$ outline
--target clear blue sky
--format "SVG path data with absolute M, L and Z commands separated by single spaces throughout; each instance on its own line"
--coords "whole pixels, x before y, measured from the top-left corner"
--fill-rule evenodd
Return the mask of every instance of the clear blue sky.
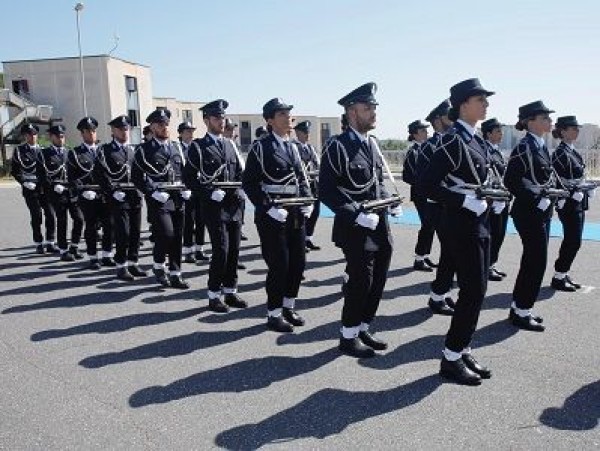
M 224 97 L 230 102 L 230 113 L 259 112 L 265 101 L 278 95 L 294 105 L 297 114 L 340 115 L 337 99 L 363 82 L 374 81 L 379 85 L 378 136 L 405 138 L 407 122 L 424 116 L 447 95 L 451 85 L 465 78 L 479 77 L 486 88 L 498 92 L 490 101 L 489 117 L 496 116 L 505 123 L 515 122 L 518 105 L 541 98 L 560 115 L 576 114 L 582 122 L 598 123 L 600 59 L 600 3 L 596 0 L 557 1 L 553 0 L 456 1 L 332 0 L 229 0 L 225 1 L 87 0 L 81 17 L 84 54 L 104 54 L 111 49 L 115 32 L 121 37 L 115 56 L 151 66 L 154 95 L 201 101 Z M 74 1 L 58 0 L 2 2 L 0 61 L 77 55 Z

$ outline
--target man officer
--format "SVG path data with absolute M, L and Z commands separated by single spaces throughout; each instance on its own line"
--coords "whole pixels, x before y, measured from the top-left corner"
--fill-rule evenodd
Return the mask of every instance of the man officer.
M 37 144 L 39 129 L 35 124 L 26 123 L 21 127 L 20 132 L 27 142 L 18 146 L 13 153 L 11 164 L 11 174 L 22 187 L 22 194 L 30 214 L 33 240 L 36 246 L 36 253 L 40 254 L 49 253 L 59 253 L 54 243 L 56 225 L 54 216 L 48 206 L 47 196 L 44 192 L 36 173 L 36 166 L 40 150 Z M 42 233 L 42 220 L 45 224 L 46 241 Z
M 145 195 L 155 241 L 153 252 L 154 264 L 154 273 L 159 285 L 181 289 L 189 289 L 188 285 L 181 276 L 181 256 L 185 201 L 190 199 L 192 193 L 183 186 L 181 177 L 184 164 L 184 157 L 178 143 L 169 139 L 169 125 L 171 114 L 167 108 L 158 108 L 147 117 L 146 121 L 150 124 L 154 139 L 137 147 L 132 170 L 132 181 Z M 168 253 L 169 259 L 169 277 L 165 268 L 165 261 Z
M 202 202 L 205 223 L 209 233 L 212 246 L 212 253 L 208 281 L 208 294 L 209 308 L 215 312 L 226 313 L 230 307 L 246 308 L 248 304 L 237 296 L 237 275 L 243 205 L 243 194 L 240 184 L 242 176 L 242 165 L 231 140 L 223 138 L 225 123 L 225 112 L 228 105 L 227 101 L 220 99 L 208 103 L 201 108 L 208 133 L 202 138 L 194 140 L 190 146 L 184 170 L 184 182 Z M 229 181 L 234 183 L 226 186 Z
M 348 279 L 344 290 L 344 304 L 342 312 L 342 326 L 339 348 L 342 353 L 358 358 L 373 357 L 375 350 L 385 350 L 388 344 L 375 337 L 369 330 L 376 313 L 385 286 L 392 253 L 392 238 L 386 211 L 372 212 L 362 209 L 363 202 L 390 197 L 385 189 L 382 170 L 383 162 L 376 140 L 367 133 L 376 127 L 376 83 L 367 83 L 354 90 L 337 102 L 344 107 L 348 122 L 348 129 L 330 140 L 323 153 L 319 178 L 319 193 L 321 201 L 335 213 L 332 238 L 336 246 L 341 248 L 346 258 Z M 402 213 L 397 205 L 389 210 L 394 215 Z

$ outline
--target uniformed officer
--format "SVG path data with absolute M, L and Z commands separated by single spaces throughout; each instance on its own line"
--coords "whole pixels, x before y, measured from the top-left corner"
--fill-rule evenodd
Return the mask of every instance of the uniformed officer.
M 547 252 L 551 220 L 554 200 L 548 197 L 543 190 L 543 186 L 555 187 L 556 183 L 553 179 L 552 161 L 542 135 L 551 131 L 552 121 L 550 114 L 554 112 L 546 107 L 542 101 L 536 101 L 519 107 L 518 121 L 516 125 L 517 130 L 527 130 L 526 134 L 513 150 L 507 164 L 504 182 L 515 198 L 510 213 L 523 245 L 523 252 L 521 263 L 512 294 L 513 300 L 509 314 L 509 318 L 514 325 L 522 329 L 541 332 L 545 330 L 541 317 L 534 315 L 532 309 L 539 293 L 547 263 Z
M 268 136 L 269 132 L 265 126 L 260 126 L 256 128 L 255 133 L 255 141 L 258 140 L 259 140 L 267 136 Z
M 571 292 L 581 288 L 581 284 L 574 281 L 569 274 L 572 264 L 581 246 L 586 211 L 589 207 L 589 197 L 594 194 L 594 190 L 584 191 L 573 187 L 570 198 L 558 202 L 557 209 L 558 216 L 563 226 L 563 240 L 561 244 L 558 257 L 554 264 L 555 273 L 552 279 L 551 286 L 557 290 Z M 579 134 L 580 126 L 575 116 L 565 116 L 557 118 L 553 133 L 554 138 L 562 140 L 552 155 L 552 162 L 555 170 L 562 182 L 574 186 L 585 177 L 585 164 L 581 155 L 576 149 L 574 144 Z
M 192 190 L 192 196 L 186 204 L 183 237 L 182 258 L 185 263 L 196 263 L 195 250 L 196 252 L 196 245 L 200 247 L 204 245 L 204 232 L 205 226 L 199 198 Z M 196 129 L 190 121 L 185 121 L 178 125 L 179 142 L 185 158 L 187 159 L 188 150 L 194 138 L 194 132 Z M 196 224 L 196 215 L 200 220 Z
M 238 126 L 239 125 L 235 123 L 229 118 L 225 118 L 225 125 L 223 133 L 223 137 L 231 140 L 235 142 L 237 140 L 237 136 L 235 135 L 235 131 Z
M 275 98 L 268 101 L 263 107 L 263 116 L 271 130 L 267 135 L 255 141 L 249 152 L 243 177 L 243 189 L 255 207 L 255 221 L 260 239 L 262 254 L 268 267 L 266 283 L 268 316 L 267 328 L 279 332 L 292 332 L 294 326 L 304 325 L 304 320 L 295 310 L 295 302 L 298 294 L 305 263 L 305 218 L 311 214 L 313 206 L 277 206 L 272 201 L 283 198 L 309 197 L 311 195 L 307 179 L 302 167 L 297 148 L 289 139 L 289 134 L 292 129 L 292 118 L 289 112 L 294 106 L 286 104 L 281 98 Z
M 384 184 L 382 168 L 383 162 L 377 141 L 368 133 L 375 128 L 377 103 L 375 97 L 376 83 L 366 83 L 337 101 L 344 108 L 348 121 L 348 128 L 342 133 L 332 138 L 323 151 L 319 179 L 319 192 L 322 202 L 335 213 L 332 236 L 334 244 L 342 249 L 346 260 L 347 281 L 345 287 L 341 334 L 339 348 L 342 353 L 358 358 L 375 356 L 374 351 L 387 349 L 387 343 L 375 337 L 369 327 L 375 317 L 385 285 L 392 253 L 392 238 L 386 210 L 371 212 L 362 208 L 364 202 L 389 197 Z M 399 207 L 394 207 L 389 211 L 393 214 L 399 214 Z
M 422 194 L 420 195 L 426 198 L 428 212 L 427 219 L 432 223 L 440 243 L 440 257 L 437 265 L 435 279 L 431 282 L 431 289 L 428 304 L 430 311 L 435 314 L 450 316 L 454 313 L 455 303 L 451 296 L 451 292 L 456 271 L 448 243 L 452 238 L 452 232 L 441 219 L 444 205 L 429 198 Z M 417 181 L 427 172 L 432 156 L 438 147 L 442 137 L 451 129 L 453 122 L 448 116 L 451 105 L 449 100 L 445 99 L 429 113 L 426 119 L 432 126 L 434 133 L 423 145 L 417 157 L 416 164 L 416 175 Z M 430 261 L 426 262 L 431 268 L 436 266 Z
M 37 165 L 38 179 L 42 183 L 44 191 L 47 193 L 49 206 L 56 216 L 58 245 L 62 261 L 73 261 L 84 257 L 78 250 L 78 245 L 81 237 L 83 226 L 83 215 L 77 203 L 77 194 L 69 185 L 67 177 L 67 161 L 69 149 L 65 145 L 65 134 L 66 128 L 62 125 L 56 125 L 49 128 L 48 132 L 51 143 L 49 147 L 42 149 L 38 155 L 39 159 Z M 71 234 L 71 243 L 69 247 L 67 240 L 68 219 L 67 214 L 71 216 L 73 223 Z
M 77 127 L 81 134 L 83 142 L 69 153 L 68 158 L 67 171 L 69 182 L 74 188 L 78 197 L 78 201 L 85 220 L 84 238 L 85 238 L 90 269 L 100 269 L 101 265 L 108 266 L 116 266 L 112 256 L 112 223 L 109 206 L 98 185 L 94 171 L 97 153 L 96 138 L 96 131 L 98 124 L 96 119 L 88 116 L 80 120 Z M 102 253 L 99 259 L 97 253 L 98 229 L 99 223 L 102 228 Z
M 413 202 L 418 213 L 421 225 L 415 249 L 415 259 L 412 267 L 417 271 L 432 272 L 437 265 L 432 262 L 429 257 L 431 250 L 435 229 L 435 225 L 432 220 L 429 210 L 429 203 L 426 198 L 418 193 L 416 189 L 417 175 L 417 160 L 422 148 L 428 139 L 427 124 L 417 120 L 410 123 L 408 127 L 409 136 L 408 141 L 414 143 L 407 152 L 403 166 L 403 180 L 411 186 L 410 193 L 410 198 Z
M 153 270 L 157 280 L 161 285 L 188 290 L 189 286 L 181 276 L 181 256 L 185 201 L 191 197 L 191 191 L 183 186 L 181 177 L 184 164 L 184 155 L 178 143 L 170 140 L 168 127 L 171 115 L 170 110 L 163 108 L 158 108 L 145 119 L 150 124 L 153 134 L 153 139 L 136 147 L 132 172 L 132 181 L 145 195 L 155 239 L 153 252 L 154 264 Z M 164 267 L 167 253 L 169 257 L 169 277 Z
M 293 141 L 297 146 L 302 161 L 306 172 L 310 181 L 310 187 L 314 196 L 318 198 L 318 172 L 320 167 L 319 156 L 314 147 L 309 141 L 311 122 L 307 120 L 299 122 L 295 125 L 294 129 L 297 139 Z M 320 201 L 318 200 L 313 205 L 313 210 L 310 217 L 306 221 L 306 247 L 307 251 L 322 249 L 313 243 L 314 232 L 320 212 Z
M 243 170 L 245 166 L 245 162 L 243 157 L 237 145 L 237 140 L 238 136 L 234 133 L 239 124 L 234 123 L 231 119 L 226 117 L 225 120 L 225 128 L 223 134 L 224 138 L 230 139 L 234 146 L 239 159 L 242 165 Z M 242 220 L 241 241 L 247 241 L 248 239 L 244 232 L 243 227 L 245 223 L 245 194 L 242 201 Z M 242 263 L 238 261 L 238 269 L 246 269 L 246 266 Z
M 20 132 L 26 142 L 18 146 L 13 153 L 11 163 L 11 174 L 22 187 L 22 194 L 30 214 L 30 224 L 32 229 L 33 239 L 36 246 L 36 253 L 41 254 L 48 253 L 59 253 L 54 243 L 56 223 L 54 215 L 48 205 L 47 197 L 37 176 L 36 167 L 40 150 L 37 144 L 39 129 L 35 124 L 26 123 L 21 127 Z M 43 221 L 45 225 L 45 240 L 41 229 Z
M 151 132 L 150 126 L 147 125 L 143 127 L 142 133 L 143 137 L 142 138 L 142 142 L 147 142 L 151 140 L 153 135 L 152 134 L 152 130 Z
M 225 125 L 225 112 L 228 105 L 227 101 L 220 99 L 205 104 L 201 109 L 208 133 L 203 138 L 194 140 L 190 146 L 184 170 L 184 180 L 186 184 L 199 199 L 202 204 L 204 220 L 210 236 L 212 251 L 208 281 L 209 308 L 214 311 L 223 313 L 228 311 L 229 307 L 246 308 L 248 304 L 237 295 L 237 276 L 243 203 L 243 193 L 240 186 L 221 187 L 218 183 L 229 182 L 241 182 L 243 169 L 232 140 L 222 137 Z
M 444 204 L 442 219 L 452 231 L 453 239 L 449 241 L 449 248 L 457 269 L 459 290 L 458 297 L 445 343 L 440 370 L 442 376 L 461 384 L 479 385 L 482 379 L 491 378 L 491 371 L 478 363 L 472 355 L 470 345 L 478 320 L 481 307 L 487 288 L 490 244 L 489 231 L 488 202 L 477 197 L 474 190 L 466 187 L 467 184 L 482 185 L 486 180 L 489 157 L 485 142 L 476 132 L 476 123 L 485 118 L 488 102 L 487 98 L 495 93 L 485 90 L 478 79 L 467 79 L 450 88 L 450 100 L 452 107 L 449 112 L 449 118 L 455 121 L 454 126 L 441 138 L 438 148 L 433 154 L 428 168 L 419 181 L 420 187 L 426 196 Z
M 130 121 L 126 115 L 120 115 L 111 120 L 108 124 L 111 128 L 112 141 L 103 145 L 98 148 L 95 169 L 95 174 L 105 199 L 108 204 L 113 223 L 116 253 L 114 259 L 117 266 L 117 276 L 120 280 L 131 281 L 136 277 L 144 277 L 148 274 L 138 266 L 139 255 L 142 202 L 142 194 L 131 184 L 131 173 L 134 151 L 129 142 Z
M 501 281 L 507 274 L 496 267 L 500 250 L 506 234 L 509 212 L 508 204 L 500 207 L 493 208 L 490 214 L 490 233 L 491 237 L 490 254 L 490 267 L 488 277 L 489 281 Z M 492 118 L 481 123 L 481 132 L 486 142 L 491 159 L 491 165 L 492 175 L 502 181 L 506 168 L 506 163 L 499 146 L 503 136 L 502 125 L 496 118 Z

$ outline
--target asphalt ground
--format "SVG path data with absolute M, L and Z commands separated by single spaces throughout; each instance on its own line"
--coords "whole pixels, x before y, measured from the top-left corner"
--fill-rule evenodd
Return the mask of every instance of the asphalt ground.
M 390 343 L 389 350 L 370 360 L 358 361 L 336 351 L 341 307 L 340 278 L 344 264 L 342 253 L 330 243 L 331 218 L 320 219 L 315 240 L 324 249 L 308 254 L 308 267 L 297 305 L 308 324 L 285 336 L 265 330 L 264 265 L 250 211 L 245 230 L 250 239 L 243 243 L 242 258 L 249 270 L 241 271 L 239 291 L 251 307 L 220 316 L 207 310 L 206 287 L 208 265 L 185 265 L 183 271 L 193 289 L 185 291 L 158 288 L 151 277 L 131 283 L 116 281 L 112 268 L 94 272 L 83 269 L 84 262 L 62 263 L 54 256 L 37 256 L 31 244 L 28 215 L 18 189 L 10 184 L 0 187 L 0 449 L 203 449 L 219 447 L 231 449 L 361 449 L 597 449 L 600 445 L 600 380 L 599 325 L 600 242 L 585 241 L 571 273 L 587 287 L 574 294 L 556 293 L 548 287 L 560 239 L 550 239 L 550 261 L 536 311 L 545 318 L 545 333 L 520 332 L 506 321 L 522 247 L 517 235 L 508 235 L 500 257 L 500 267 L 510 274 L 503 282 L 491 282 L 473 345 L 475 357 L 492 368 L 493 376 L 479 387 L 462 387 L 444 381 L 436 374 L 449 318 L 430 315 L 426 307 L 431 274 L 411 271 L 417 226 L 393 225 L 395 249 L 384 298 L 373 328 Z M 151 250 L 146 239 L 142 251 L 142 267 L 151 268 Z M 595 198 L 589 217 L 597 220 L 600 204 Z

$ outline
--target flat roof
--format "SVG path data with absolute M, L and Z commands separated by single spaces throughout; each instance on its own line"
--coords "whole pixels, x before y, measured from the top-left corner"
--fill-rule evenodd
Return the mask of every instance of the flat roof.
M 49 58 L 31 59 L 17 60 L 3 61 L 2 64 L 4 64 L 30 62 L 55 61 L 62 60 L 79 59 L 79 56 L 74 56 L 70 57 L 61 57 Z M 120 58 L 105 54 L 99 55 L 83 55 L 82 58 L 109 58 L 121 61 L 127 63 L 141 66 L 150 68 L 149 66 L 142 64 L 130 61 Z

